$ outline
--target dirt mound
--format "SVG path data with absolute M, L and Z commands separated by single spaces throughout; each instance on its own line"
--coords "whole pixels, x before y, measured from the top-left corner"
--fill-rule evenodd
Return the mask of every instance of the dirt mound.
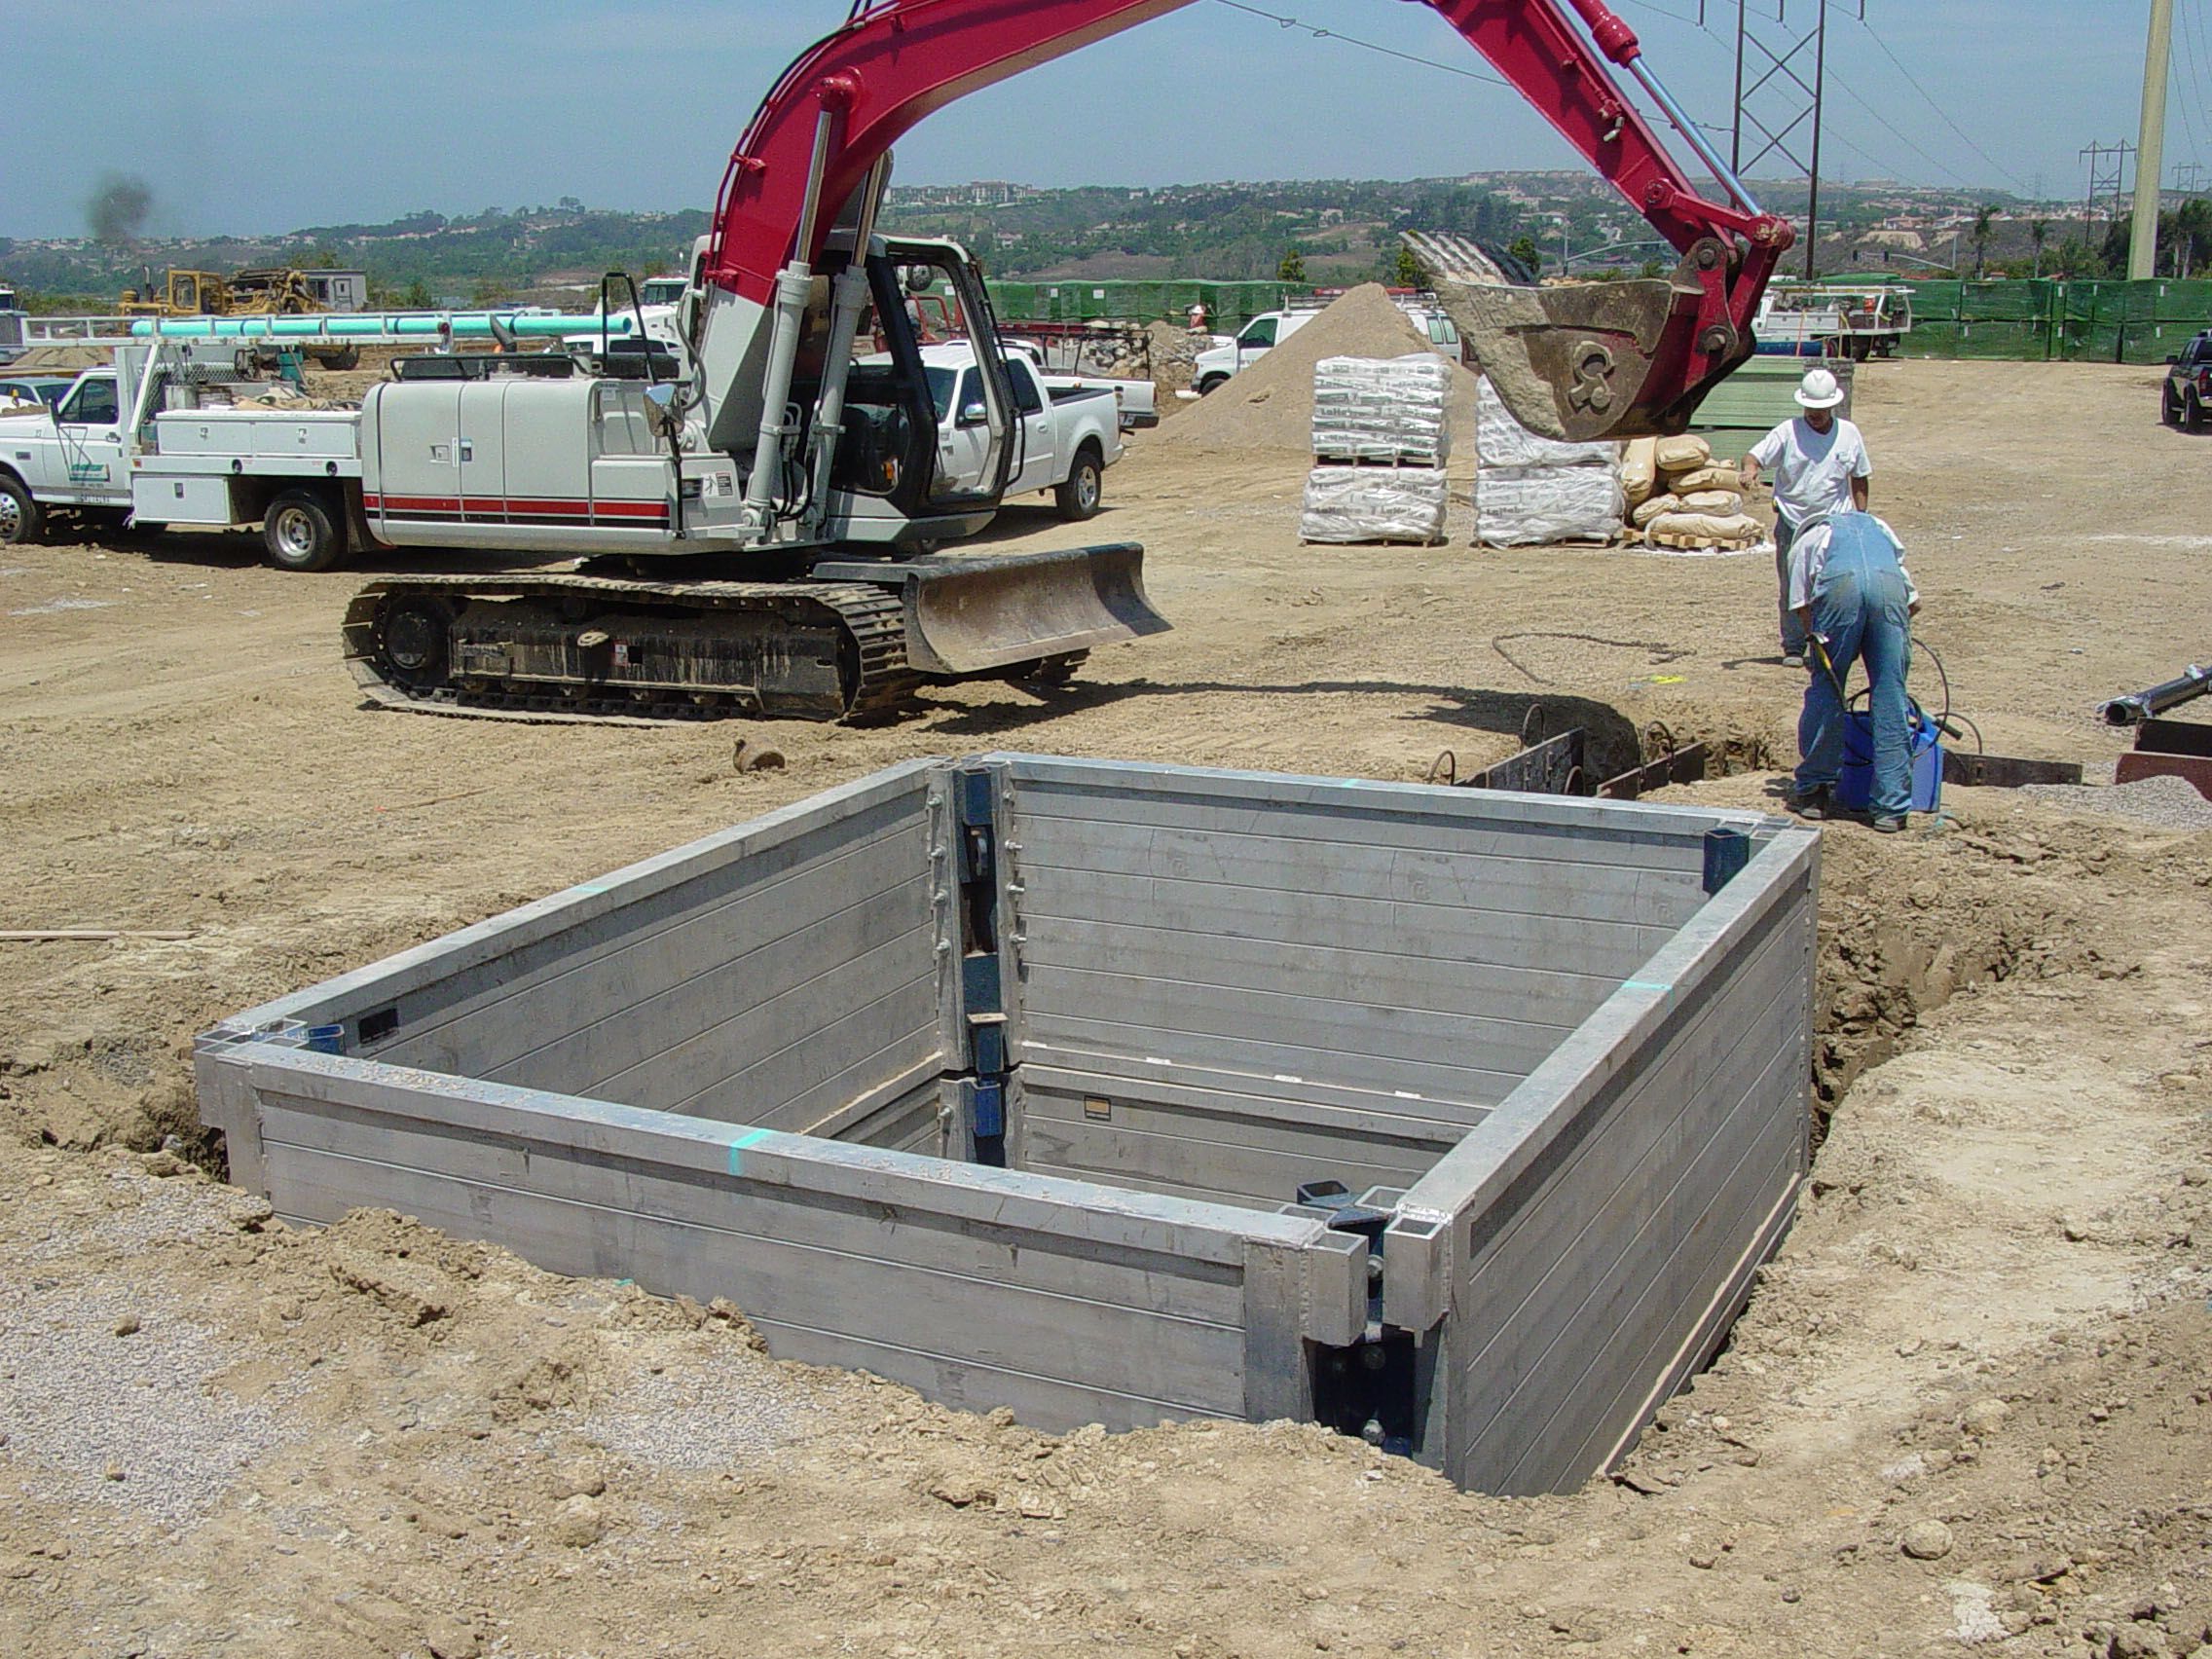
M 1267 450 L 1310 454 L 1313 370 L 1322 359 L 1341 356 L 1391 358 L 1435 349 L 1379 284 L 1366 284 L 1344 295 L 1262 359 L 1204 399 L 1160 437 L 1161 445 L 1212 451 Z M 1463 452 L 1472 448 L 1476 378 L 1460 368 L 1455 373 L 1454 430 Z
M 26 349 L 6 365 L 8 372 L 16 374 L 53 374 L 75 373 L 88 369 L 106 366 L 110 355 L 105 349 L 88 346 L 40 346 Z

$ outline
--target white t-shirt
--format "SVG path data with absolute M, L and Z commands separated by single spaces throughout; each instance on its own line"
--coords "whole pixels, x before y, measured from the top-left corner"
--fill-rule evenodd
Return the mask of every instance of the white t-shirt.
M 1749 451 L 1751 459 L 1771 474 L 1777 513 L 1794 528 L 1808 518 L 1851 505 L 1851 480 L 1870 477 L 1872 465 L 1860 431 L 1850 420 L 1836 419 L 1826 433 L 1818 432 L 1801 416 L 1778 425 Z

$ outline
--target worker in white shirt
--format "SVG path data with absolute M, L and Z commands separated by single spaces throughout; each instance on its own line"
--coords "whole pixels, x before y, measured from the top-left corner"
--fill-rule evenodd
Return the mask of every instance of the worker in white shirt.
M 1775 427 L 1747 453 L 1740 469 L 1741 488 L 1748 494 L 1764 469 L 1772 469 L 1782 655 L 1788 667 L 1805 664 L 1805 636 L 1788 599 L 1790 545 L 1802 527 L 1816 517 L 1849 506 L 1864 513 L 1869 500 L 1870 461 L 1862 434 L 1853 423 L 1835 415 L 1845 396 L 1832 371 L 1818 367 L 1806 374 L 1794 397 L 1805 413 Z
M 1799 723 L 1800 759 L 1789 799 L 1791 810 L 1808 819 L 1825 819 L 1833 809 L 1832 793 L 1840 777 L 1847 719 L 1844 687 L 1854 662 L 1864 662 L 1868 678 L 1872 750 L 1871 821 L 1877 831 L 1894 832 L 1905 829 L 1912 793 L 1907 673 L 1911 651 L 1910 620 L 1919 608 L 1919 595 L 1902 561 L 1902 544 L 1885 521 L 1847 506 L 1803 524 L 1792 546 L 1787 599 L 1814 658 Z

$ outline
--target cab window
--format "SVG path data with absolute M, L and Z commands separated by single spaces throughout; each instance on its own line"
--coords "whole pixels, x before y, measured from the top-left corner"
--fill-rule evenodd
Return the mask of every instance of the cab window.
M 1008 364 L 1016 409 L 1023 416 L 1036 415 L 1044 409 L 1044 403 L 1039 385 L 1030 366 L 1025 360 L 1010 357 Z
M 1238 338 L 1239 347 L 1248 349 L 1261 348 L 1272 348 L 1277 341 L 1277 320 L 1272 317 L 1261 317 L 1250 323 Z
M 119 420 L 119 408 L 116 383 L 111 379 L 82 381 L 60 407 L 58 418 L 62 423 L 93 425 L 114 425 Z

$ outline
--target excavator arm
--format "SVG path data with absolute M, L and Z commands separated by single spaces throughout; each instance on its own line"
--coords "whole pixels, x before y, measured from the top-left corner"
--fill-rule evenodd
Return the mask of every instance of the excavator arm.
M 1530 428 L 1571 440 L 1680 431 L 1708 388 L 1752 352 L 1751 321 L 1778 259 L 1794 239 L 1788 222 L 1760 211 L 1644 64 L 1635 32 L 1600 0 L 1567 0 L 1591 32 L 1587 38 L 1559 0 L 1424 0 L 1497 69 L 1682 256 L 1672 279 L 1546 289 L 1444 284 L 1444 295 L 1510 408 Z M 731 159 L 721 186 L 705 271 L 707 281 L 765 309 L 775 305 L 779 273 L 817 261 L 830 226 L 890 147 L 916 123 L 959 97 L 1195 2 L 1175 0 L 858 0 L 846 24 L 798 57 L 764 100 Z M 1734 200 L 1727 205 L 1703 199 L 1613 78 L 1607 60 L 1635 75 Z

